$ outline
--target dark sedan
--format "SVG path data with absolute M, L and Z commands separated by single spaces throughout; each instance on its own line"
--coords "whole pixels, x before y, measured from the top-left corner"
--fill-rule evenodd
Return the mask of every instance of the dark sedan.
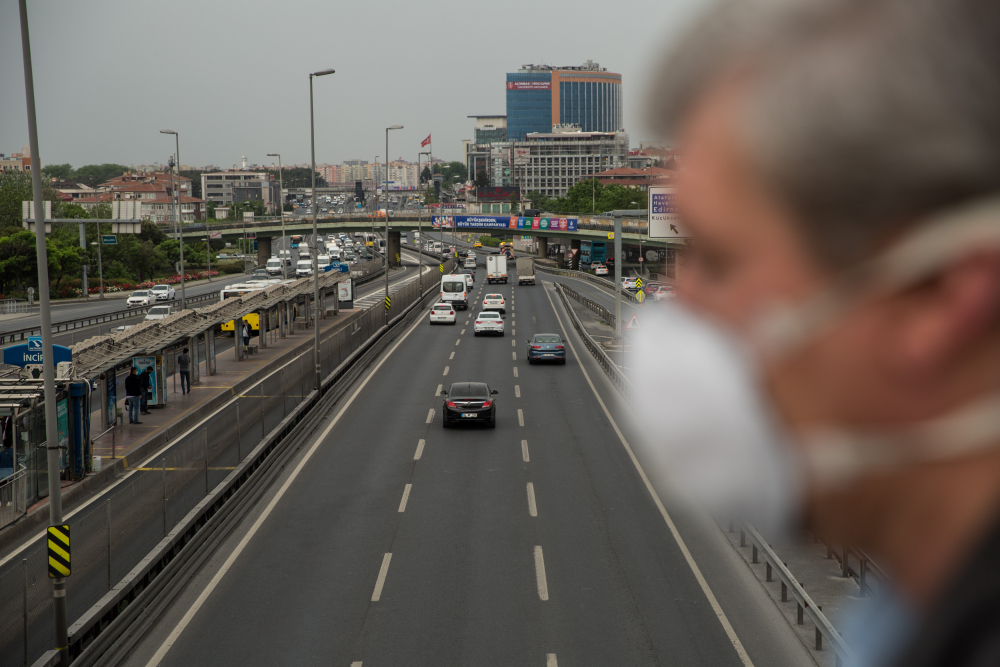
M 498 390 L 491 390 L 486 383 L 469 382 L 453 383 L 448 390 L 442 390 L 442 394 L 445 398 L 442 412 L 443 428 L 449 428 L 455 423 L 486 423 L 490 429 L 496 427 L 496 403 L 493 397 L 498 394 Z
M 528 345 L 527 350 L 527 357 L 529 364 L 533 364 L 544 361 L 550 361 L 565 365 L 566 361 L 565 345 L 559 335 L 555 334 L 535 334 L 531 340 L 527 341 Z

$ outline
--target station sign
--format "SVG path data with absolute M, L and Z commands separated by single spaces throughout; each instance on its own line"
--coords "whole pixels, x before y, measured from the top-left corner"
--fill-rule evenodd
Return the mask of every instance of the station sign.
M 28 338 L 26 344 L 11 346 L 4 349 L 3 360 L 5 364 L 23 367 L 30 365 L 42 364 L 44 357 L 44 348 L 41 336 L 33 336 Z M 70 348 L 58 345 L 53 345 L 53 365 L 63 362 L 72 362 L 72 352 Z

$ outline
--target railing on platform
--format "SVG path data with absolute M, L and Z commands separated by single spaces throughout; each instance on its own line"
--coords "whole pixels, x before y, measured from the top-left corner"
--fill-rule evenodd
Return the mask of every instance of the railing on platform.
M 0 481 L 0 528 L 5 526 L 15 521 L 25 514 L 27 510 L 27 470 L 22 464 L 17 471 Z
M 12 314 L 25 313 L 29 312 L 29 303 L 27 300 L 9 299 L 0 300 L 0 314 L 8 315 Z

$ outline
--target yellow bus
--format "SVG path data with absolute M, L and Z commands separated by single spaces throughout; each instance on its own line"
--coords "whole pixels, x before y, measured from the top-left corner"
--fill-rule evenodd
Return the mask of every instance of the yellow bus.
M 229 298 L 240 297 L 265 289 L 273 284 L 281 282 L 294 282 L 292 281 L 260 281 L 257 283 L 252 283 L 236 284 L 228 286 L 220 291 L 220 301 L 224 301 Z M 259 317 L 258 313 L 254 312 L 244 316 L 244 318 L 250 325 L 253 334 L 259 334 Z M 235 319 L 225 323 L 221 326 L 221 330 L 225 332 L 235 332 Z M 293 304 L 293 320 L 297 315 L 297 304 Z M 277 325 L 272 321 L 266 330 L 271 330 Z

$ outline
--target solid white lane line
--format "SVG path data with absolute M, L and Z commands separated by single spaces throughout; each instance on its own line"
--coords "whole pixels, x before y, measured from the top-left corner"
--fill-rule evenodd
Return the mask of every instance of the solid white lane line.
M 454 359 L 455 351 L 452 351 L 449 357 L 449 361 L 450 360 Z
M 404 490 L 399 507 L 398 512 L 403 513 L 405 510 L 406 506 L 411 489 L 412 484 L 406 484 Z
M 373 593 L 371 599 L 372 602 L 377 602 L 380 598 L 385 582 L 391 559 L 393 553 L 387 552 L 384 556 Z
M 541 600 L 547 601 L 549 598 L 542 546 L 534 546 L 534 553 L 535 569 L 538 594 Z
M 421 458 L 423 450 L 425 445 L 425 440 L 421 438 L 418 442 L 417 448 L 414 456 L 414 460 L 418 460 Z
M 692 572 L 740 659 L 745 667 L 753 667 L 753 664 L 735 631 L 721 607 L 675 525 L 624 436 L 597 390 L 583 364 L 578 365 L 597 400 L 639 474 Z M 568 336 L 566 328 L 547 289 L 546 295 L 559 323 L 563 336 L 575 357 L 580 361 L 580 357 Z
M 516 367 L 513 368 L 513 373 L 514 377 L 518 377 L 518 368 Z
M 435 415 L 435 410 L 434 408 L 430 408 L 425 423 L 430 424 L 432 421 Z
M 450 367 L 448 366 L 446 366 L 443 373 L 444 376 L 447 376 L 450 369 Z
M 441 385 L 440 383 L 437 387 L 435 394 L 435 396 L 439 396 L 443 387 L 442 383 Z
M 520 389 L 519 385 L 515 385 L 515 396 L 519 398 L 520 398 Z
M 521 440 L 522 455 L 523 461 L 527 463 L 530 460 L 529 456 L 529 452 L 527 440 Z
M 517 357 L 516 356 L 516 352 L 512 352 L 512 360 L 516 361 Z
M 557 658 L 555 653 L 548 653 L 546 656 L 546 667 L 558 667 Z M 357 667 L 361 667 L 360 663 L 358 663 Z
M 527 484 L 527 492 L 529 515 L 532 517 L 537 517 L 537 509 L 534 490 L 533 483 L 529 482 Z
M 519 425 L 523 427 L 524 425 L 524 420 L 522 408 L 517 410 L 518 414 L 518 417 Z
M 346 402 L 320 435 L 313 443 L 249 530 L 229 556 L 206 587 L 197 598 L 148 662 L 146 667 L 157 667 L 229 570 L 282 498 L 326 438 L 375 374 L 414 330 L 423 323 L 422 318 L 417 320 L 375 366 Z

